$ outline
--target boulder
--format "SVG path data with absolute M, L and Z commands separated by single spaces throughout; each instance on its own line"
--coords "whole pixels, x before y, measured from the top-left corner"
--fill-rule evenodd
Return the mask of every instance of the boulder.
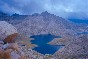
M 10 43 L 14 42 L 14 37 L 15 39 L 18 35 L 17 29 L 12 25 L 8 23 L 5 21 L 0 21 L 0 39 L 4 40 L 5 42 Z

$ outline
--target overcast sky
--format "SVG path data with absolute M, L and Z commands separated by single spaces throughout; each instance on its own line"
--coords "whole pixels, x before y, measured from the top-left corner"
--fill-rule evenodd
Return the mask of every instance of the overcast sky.
M 52 13 L 59 16 L 65 17 L 69 17 L 69 15 L 73 15 L 72 16 L 76 15 L 77 17 L 84 18 L 88 16 L 88 0 L 0 0 L 0 11 L 1 11 L 11 14 L 15 13 L 24 14 L 32 14 L 36 12 L 40 13 L 44 11 L 49 11 L 47 12 Z

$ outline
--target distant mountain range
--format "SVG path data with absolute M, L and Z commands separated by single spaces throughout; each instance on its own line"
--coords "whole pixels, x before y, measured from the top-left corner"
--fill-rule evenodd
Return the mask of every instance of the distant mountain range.
M 59 35 L 63 36 L 68 34 L 73 35 L 78 32 L 80 32 L 84 31 L 85 28 L 87 32 L 88 31 L 87 26 L 87 24 L 82 24 L 78 25 L 80 24 L 75 24 L 75 23 L 61 17 L 57 16 L 53 14 L 51 14 L 46 11 L 44 12 L 40 13 L 42 14 L 35 13 L 31 15 L 21 15 L 14 13 L 16 14 L 11 15 L 5 14 L 7 13 L 0 12 L 0 21 L 3 20 L 8 22 L 12 24 L 18 29 L 19 33 L 26 35 L 30 35 L 45 34 L 50 33 L 55 35 Z

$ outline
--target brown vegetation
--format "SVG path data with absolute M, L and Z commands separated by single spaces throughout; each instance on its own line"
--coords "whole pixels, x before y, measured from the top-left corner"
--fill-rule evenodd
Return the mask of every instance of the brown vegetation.
M 4 42 L 13 43 L 16 41 L 14 40 L 18 35 L 18 33 L 14 33 L 14 34 L 7 36 L 4 40 Z

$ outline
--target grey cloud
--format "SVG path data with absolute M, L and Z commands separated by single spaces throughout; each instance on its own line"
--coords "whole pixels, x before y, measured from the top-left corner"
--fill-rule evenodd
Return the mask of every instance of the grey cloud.
M 40 13 L 44 11 L 49 11 L 47 12 L 53 13 L 60 16 L 67 18 L 69 16 L 73 14 L 78 14 L 78 16 L 81 12 L 82 13 L 86 16 L 84 17 L 88 16 L 87 12 L 88 14 L 88 1 L 86 0 L 0 0 L 0 10 L 11 14 L 13 13 L 26 14 L 31 14 L 36 12 Z M 80 15 L 80 17 L 82 16 L 84 15 Z

